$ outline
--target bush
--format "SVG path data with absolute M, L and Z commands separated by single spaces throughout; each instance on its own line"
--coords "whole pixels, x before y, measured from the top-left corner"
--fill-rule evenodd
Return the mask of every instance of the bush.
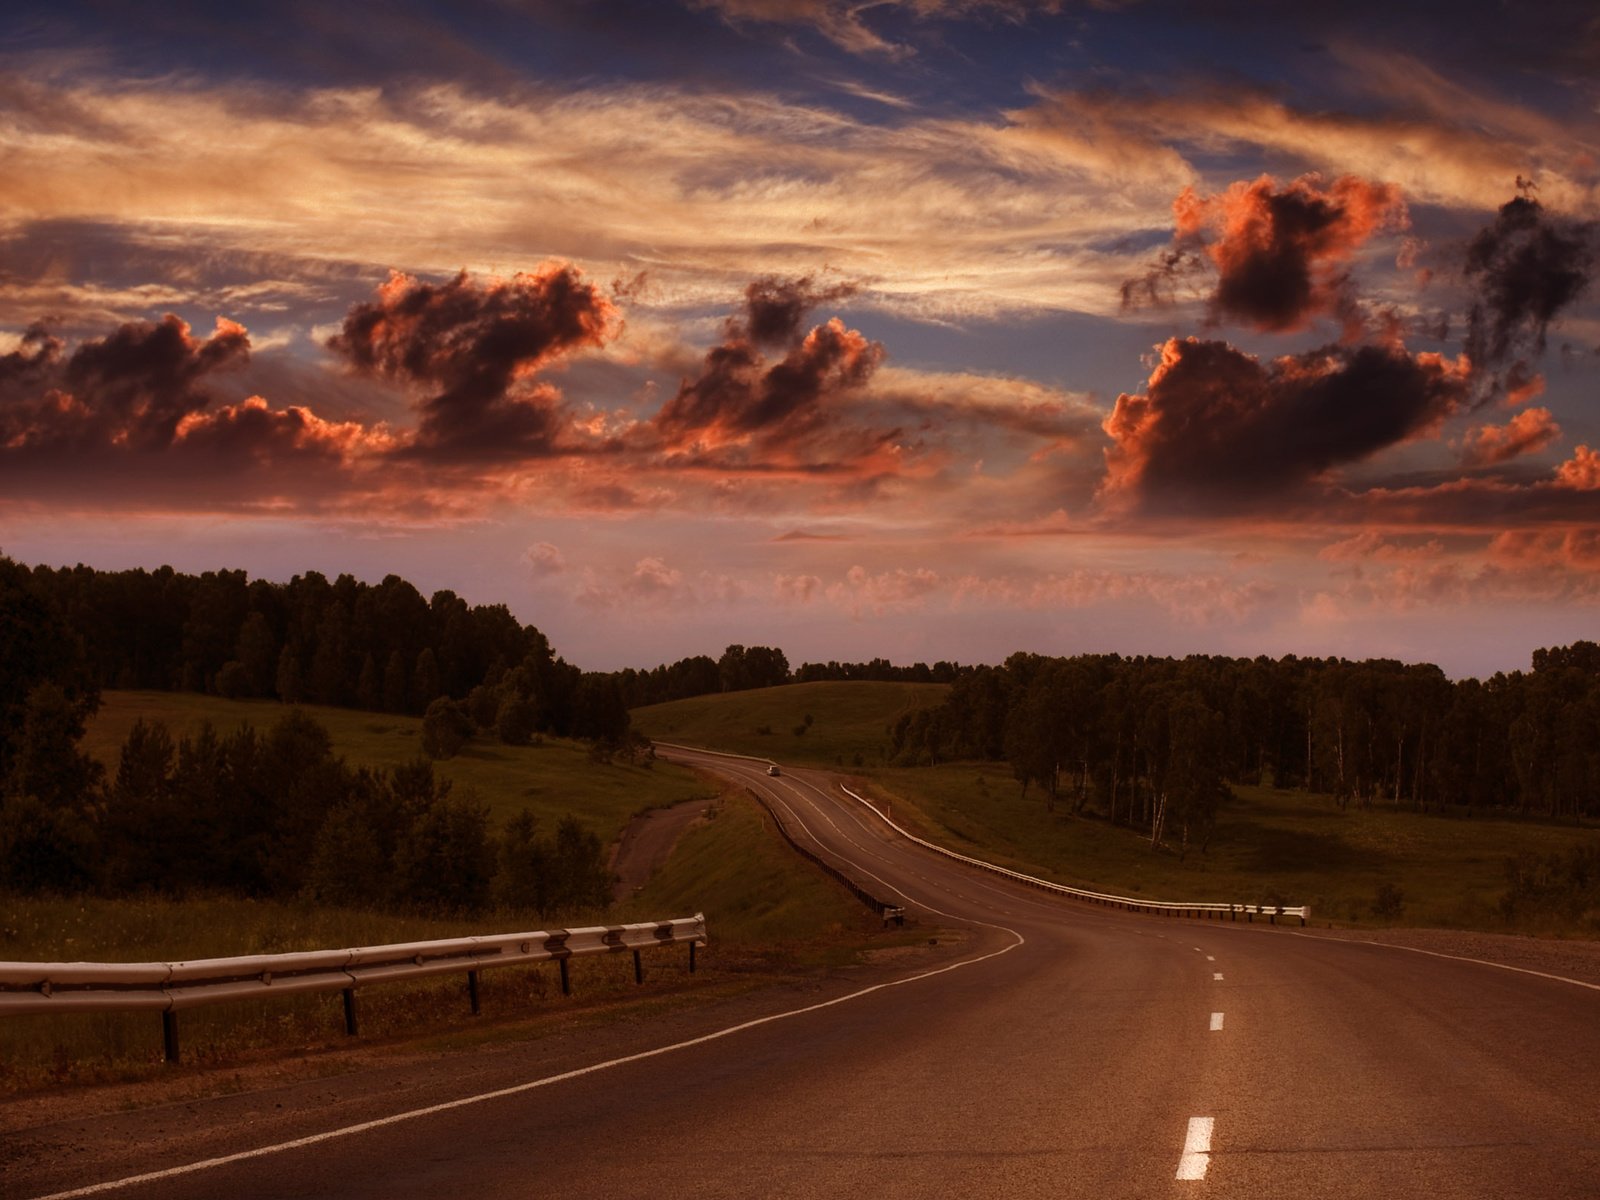
M 466 745 L 474 730 L 471 720 L 458 704 L 446 697 L 438 697 L 429 704 L 423 719 L 422 742 L 424 751 L 431 759 L 442 760 L 454 757 Z
M 1403 913 L 1405 905 L 1404 891 L 1392 881 L 1385 881 L 1378 886 L 1371 908 L 1372 914 L 1380 919 L 1387 920 L 1397 920 Z

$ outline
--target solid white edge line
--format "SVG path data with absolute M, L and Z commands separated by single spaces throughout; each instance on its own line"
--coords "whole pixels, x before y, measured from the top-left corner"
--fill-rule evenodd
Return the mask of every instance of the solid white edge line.
M 921 904 L 929 912 L 1010 933 L 1017 940 L 999 950 L 919 974 L 871 986 L 830 1000 L 748 1021 L 687 1040 L 516 1085 L 251 1150 L 37 1197 L 33 1200 L 69 1200 L 176 1177 L 320 1143 L 488 1101 L 516 1095 L 627 1064 L 714 1041 L 751 1028 L 825 1009 L 877 992 L 930 978 L 1001 956 L 1026 943 L 1024 936 L 1008 927 L 958 917 Z
M 1205 1178 L 1209 1164 L 1209 1156 L 1214 1126 L 1214 1117 L 1190 1117 L 1186 1138 L 1175 1176 L 1176 1180 L 1201 1180 Z
M 1555 974 L 1493 961 L 1451 954 L 1392 943 L 1387 943 L 1363 939 L 1334 938 L 1295 930 L 1285 930 L 1295 936 L 1337 943 L 1372 946 L 1386 949 L 1403 951 L 1495 968 L 1568 984 L 1589 990 L 1600 991 L 1600 984 L 1593 983 Z

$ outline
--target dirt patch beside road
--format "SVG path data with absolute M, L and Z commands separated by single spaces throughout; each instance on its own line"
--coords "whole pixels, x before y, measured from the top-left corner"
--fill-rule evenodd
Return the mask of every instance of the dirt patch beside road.
M 667 860 L 682 834 L 710 808 L 714 801 L 702 798 L 682 802 L 669 808 L 649 810 L 634 818 L 625 829 L 614 851 L 611 867 L 618 880 L 613 895 L 618 902 L 631 898 Z

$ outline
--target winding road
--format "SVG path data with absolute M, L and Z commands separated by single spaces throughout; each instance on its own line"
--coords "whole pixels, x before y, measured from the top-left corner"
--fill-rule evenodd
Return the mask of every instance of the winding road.
M 467 1091 L 388 1092 L 301 1115 L 271 1136 L 238 1134 L 209 1153 L 154 1144 L 129 1147 L 122 1174 L 87 1180 L 63 1163 L 54 1194 L 141 1197 L 437 1196 L 684 1197 L 1600 1197 L 1600 988 L 1593 983 L 1282 929 L 1123 914 L 1052 897 L 940 858 L 897 837 L 824 774 L 796 770 L 771 779 L 759 763 L 674 750 L 662 753 L 760 791 L 793 829 L 888 900 L 899 899 L 926 927 L 969 930 L 961 954 L 860 988 L 776 999 L 754 1017 L 672 1033 L 636 1026 L 604 1046 Z

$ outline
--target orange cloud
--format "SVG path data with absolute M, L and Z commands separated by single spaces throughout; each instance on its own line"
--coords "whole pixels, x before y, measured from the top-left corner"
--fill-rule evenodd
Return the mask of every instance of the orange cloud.
M 1529 408 L 1518 413 L 1504 426 L 1486 425 L 1469 430 L 1462 451 L 1462 464 L 1471 467 L 1497 465 L 1527 454 L 1535 453 L 1549 446 L 1561 436 L 1561 431 L 1548 408 Z
M 1318 315 L 1338 315 L 1352 337 L 1360 331 L 1361 317 L 1349 285 L 1347 268 L 1362 245 L 1379 230 L 1405 228 L 1406 212 L 1398 188 L 1345 174 L 1324 187 L 1318 175 L 1303 176 L 1282 187 L 1265 174 L 1253 182 L 1237 182 L 1221 193 L 1203 197 L 1187 186 L 1173 203 L 1175 229 L 1173 248 L 1146 277 L 1123 284 L 1124 305 L 1144 296 L 1159 301 L 1174 280 L 1197 271 L 1208 261 L 1218 274 L 1208 302 L 1213 320 L 1235 319 L 1265 333 L 1304 330 Z

